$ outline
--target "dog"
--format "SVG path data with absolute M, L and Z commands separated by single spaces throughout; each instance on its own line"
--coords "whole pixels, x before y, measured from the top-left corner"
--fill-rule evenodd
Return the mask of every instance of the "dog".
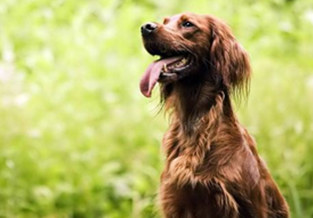
M 211 15 L 201 15 L 190 13 L 184 13 L 165 18 L 162 23 L 149 22 L 140 27 L 144 46 L 148 53 L 161 57 L 149 66 L 145 72 L 140 82 L 140 90 L 144 96 L 150 97 L 156 83 L 160 83 L 161 101 L 165 108 L 170 114 L 170 127 L 164 136 L 162 145 L 166 156 L 165 168 L 162 173 L 159 194 L 161 208 L 164 217 L 169 218 L 289 218 L 288 206 L 262 159 L 258 155 L 255 143 L 245 128 L 241 126 L 234 112 L 231 100 L 232 96 L 247 96 L 251 72 L 248 54 L 235 38 L 230 29 L 224 22 Z

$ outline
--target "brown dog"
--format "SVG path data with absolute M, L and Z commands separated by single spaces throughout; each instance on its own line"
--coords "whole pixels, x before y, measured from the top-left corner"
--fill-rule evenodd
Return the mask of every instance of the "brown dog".
M 168 218 L 215 218 L 242 217 L 247 218 L 288 217 L 288 207 L 265 165 L 258 155 L 254 141 L 245 128 L 240 125 L 233 111 L 230 95 L 247 93 L 250 74 L 249 60 L 246 52 L 233 36 L 228 26 L 218 19 L 211 16 L 188 13 L 184 13 L 164 19 L 163 24 L 153 23 L 147 23 L 141 27 L 144 45 L 147 51 L 152 55 L 159 55 L 160 59 L 152 63 L 146 71 L 140 83 L 140 88 L 143 95 L 149 97 L 156 82 L 160 82 L 161 92 L 161 99 L 165 102 L 166 108 L 171 110 L 171 124 L 163 140 L 163 145 L 166 155 L 166 165 L 161 177 L 160 198 L 164 216 Z

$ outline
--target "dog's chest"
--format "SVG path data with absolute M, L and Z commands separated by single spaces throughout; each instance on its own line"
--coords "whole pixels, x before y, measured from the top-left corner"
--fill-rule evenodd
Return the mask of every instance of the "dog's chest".
M 172 216 L 168 217 L 199 217 L 203 218 L 220 217 L 225 217 L 226 213 L 228 217 L 236 217 L 235 211 L 237 211 L 237 206 L 235 202 L 220 182 L 213 179 L 206 184 L 197 184 L 194 186 L 187 184 L 182 187 L 178 187 L 172 184 L 165 184 L 167 183 L 161 185 L 161 199 L 162 207 L 167 211 L 171 211 Z

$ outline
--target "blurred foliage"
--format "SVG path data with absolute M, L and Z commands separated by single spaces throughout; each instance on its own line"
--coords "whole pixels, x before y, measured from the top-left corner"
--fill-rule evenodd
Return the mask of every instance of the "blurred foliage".
M 237 37 L 250 54 L 254 72 L 249 100 L 239 106 L 237 110 L 240 119 L 257 141 L 259 150 L 288 201 L 293 217 L 302 218 L 313 217 L 313 109 L 313 1 L 279 0 L 254 1 L 250 0 L 183 1 L 153 0 L 0 0 L 0 170 L 0 217 L 100 217 L 115 218 L 124 217 L 158 217 L 156 194 L 163 162 L 160 147 L 162 135 L 168 125 L 166 117 L 158 113 L 158 91 L 154 91 L 153 100 L 148 100 L 140 94 L 138 87 L 141 74 L 153 58 L 144 51 L 138 29 L 142 23 L 153 20 L 160 21 L 162 17 L 185 11 L 214 14 L 229 23 Z

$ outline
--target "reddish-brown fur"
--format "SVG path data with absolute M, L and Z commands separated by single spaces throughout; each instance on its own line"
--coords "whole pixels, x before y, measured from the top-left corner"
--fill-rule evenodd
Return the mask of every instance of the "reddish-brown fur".
M 226 24 L 212 16 L 185 13 L 164 19 L 163 24 L 158 24 L 158 31 L 153 39 L 144 39 L 145 48 L 151 53 L 161 44 L 171 50 L 180 51 L 184 49 L 191 53 L 195 61 L 193 71 L 184 77 L 168 83 L 160 82 L 162 98 L 171 115 L 171 121 L 170 126 L 163 139 L 163 149 L 166 155 L 165 169 L 162 174 L 159 198 L 164 217 L 169 218 L 235 218 L 239 217 L 250 218 L 282 218 L 289 217 L 287 204 L 277 187 L 265 164 L 258 155 L 254 141 L 245 128 L 241 126 L 233 111 L 230 96 L 234 94 L 241 94 L 247 90 L 250 74 L 250 68 L 248 56 L 242 47 L 236 40 Z M 195 27 L 187 29 L 182 29 L 180 23 L 186 20 L 191 21 Z

